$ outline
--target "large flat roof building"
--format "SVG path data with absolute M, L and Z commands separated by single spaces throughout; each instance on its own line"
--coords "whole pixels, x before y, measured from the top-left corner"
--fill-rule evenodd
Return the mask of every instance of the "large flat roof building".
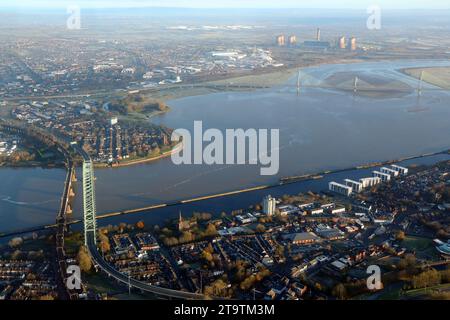
M 346 49 L 346 38 L 343 36 L 341 36 L 338 40 L 338 45 L 339 49 Z
M 351 37 L 349 41 L 349 48 L 351 51 L 355 51 L 357 48 L 356 39 L 355 37 Z
M 311 244 L 316 242 L 320 240 L 320 238 L 315 234 L 311 232 L 304 232 L 300 233 L 296 233 L 283 236 L 285 240 L 290 240 L 293 244 L 298 245 L 307 244 Z
M 276 44 L 279 46 L 285 46 L 286 42 L 286 38 L 285 35 L 278 35 L 276 38 Z
M 303 44 L 304 47 L 315 49 L 328 49 L 331 47 L 330 42 L 326 41 L 304 41 Z

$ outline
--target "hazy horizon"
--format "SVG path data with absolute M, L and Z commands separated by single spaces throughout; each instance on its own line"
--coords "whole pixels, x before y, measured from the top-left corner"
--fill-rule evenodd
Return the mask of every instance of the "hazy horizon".
M 31 9 L 36 8 L 41 9 L 64 8 L 70 5 L 78 5 L 85 8 L 141 8 L 145 7 L 152 8 L 185 8 L 206 9 L 237 8 L 241 9 L 245 8 L 262 9 L 319 9 L 364 10 L 370 6 L 377 5 L 386 10 L 413 10 L 422 9 L 433 10 L 450 9 L 450 2 L 446 0 L 436 0 L 432 1 L 416 0 L 380 0 L 376 1 L 370 0 L 346 0 L 342 1 L 324 0 L 315 1 L 313 6 L 310 1 L 288 0 L 280 0 L 275 3 L 270 0 L 229 0 L 225 1 L 189 0 L 135 0 L 131 1 L 115 0 L 26 0 L 12 2 L 8 0 L 0 0 L 0 8 L 21 9 Z

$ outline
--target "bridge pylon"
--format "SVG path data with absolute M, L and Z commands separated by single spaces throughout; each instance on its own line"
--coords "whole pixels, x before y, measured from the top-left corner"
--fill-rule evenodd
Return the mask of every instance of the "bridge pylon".
M 356 93 L 357 93 L 358 87 L 358 82 L 359 80 L 357 76 L 355 76 L 354 81 L 353 88 L 353 92 Z
M 301 95 L 300 94 L 301 84 L 301 72 L 299 69 L 297 79 L 297 96 Z
M 424 71 L 422 70 L 420 74 L 419 80 L 418 82 L 417 95 L 420 97 L 422 94 L 423 83 L 423 79 Z
M 83 162 L 83 198 L 84 220 L 85 245 L 88 246 L 88 240 L 87 233 L 93 233 L 95 240 L 96 236 L 96 210 L 95 193 L 95 189 L 94 166 L 92 160 L 88 160 Z

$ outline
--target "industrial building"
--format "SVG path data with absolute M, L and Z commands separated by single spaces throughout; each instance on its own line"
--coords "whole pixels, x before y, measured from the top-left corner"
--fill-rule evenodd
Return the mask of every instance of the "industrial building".
M 253 215 L 251 213 L 247 213 L 243 215 L 240 215 L 236 216 L 236 220 L 241 224 L 248 224 L 253 223 L 257 221 L 257 218 Z
M 349 41 L 349 49 L 352 51 L 356 51 L 357 47 L 356 43 L 356 39 L 355 37 L 351 37 Z
M 352 187 L 348 186 L 335 182 L 330 182 L 329 185 L 329 190 L 337 193 L 342 194 L 346 196 L 350 196 L 353 191 Z
M 345 237 L 345 233 L 339 230 L 334 228 L 330 228 L 326 226 L 318 226 L 315 231 L 317 235 L 328 240 L 337 240 L 344 239 Z
M 319 241 L 320 239 L 317 235 L 311 232 L 301 232 L 303 233 L 298 233 L 290 234 L 283 236 L 283 237 L 285 241 L 290 241 L 292 244 L 297 245 L 311 244 Z
M 378 177 L 380 178 L 382 182 L 389 182 L 391 180 L 391 176 L 392 175 L 388 174 L 378 171 L 373 171 L 373 175 L 374 177 Z
M 339 49 L 346 49 L 346 38 L 343 36 L 341 36 L 338 40 L 338 45 Z
M 304 47 L 315 49 L 328 49 L 331 47 L 330 42 L 326 41 L 304 41 L 303 46 L 304 44 Z
M 286 42 L 286 39 L 284 35 L 280 35 L 276 37 L 276 42 L 278 46 L 285 46 Z
M 295 35 L 291 35 L 290 37 L 289 35 L 288 42 L 289 46 L 295 46 L 297 43 L 297 37 Z

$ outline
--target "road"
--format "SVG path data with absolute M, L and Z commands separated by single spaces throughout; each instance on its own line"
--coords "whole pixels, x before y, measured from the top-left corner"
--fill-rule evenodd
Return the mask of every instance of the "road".
M 152 285 L 130 278 L 125 274 L 117 270 L 107 262 L 103 258 L 99 252 L 97 246 L 97 239 L 94 231 L 87 231 L 85 235 L 86 239 L 87 248 L 93 262 L 98 267 L 109 276 L 126 285 L 143 291 L 152 293 L 161 296 L 178 299 L 191 300 L 205 300 L 206 296 L 200 294 L 164 288 Z M 73 148 L 82 156 L 84 161 L 91 161 L 90 156 L 78 145 L 72 145 Z
M 88 233 L 87 236 L 88 250 L 94 263 L 104 272 L 109 276 L 124 284 L 143 291 L 152 293 L 161 296 L 173 298 L 177 299 L 190 300 L 205 300 L 206 296 L 199 294 L 169 289 L 151 285 L 128 277 L 127 275 L 120 272 L 114 268 L 108 263 L 105 261 L 98 251 L 95 236 L 93 233 Z
M 229 90 L 243 90 L 266 89 L 272 88 L 273 86 L 245 84 L 235 84 L 231 82 L 227 84 L 201 83 L 193 84 L 177 84 L 167 85 L 159 87 L 149 88 L 138 87 L 126 89 L 116 89 L 114 93 L 123 94 L 132 91 L 137 91 L 148 94 L 162 91 L 201 88 L 207 89 L 228 91 Z M 410 93 L 419 89 L 415 88 L 398 88 L 387 85 L 380 85 L 372 87 L 360 85 L 356 88 L 350 85 L 346 86 L 339 86 L 322 83 L 314 84 L 305 84 L 301 83 L 299 88 L 297 84 L 283 84 L 283 88 L 296 88 L 301 90 L 307 88 L 326 89 L 333 90 L 348 91 L 352 92 L 356 91 L 361 92 L 377 92 Z M 7 97 L 2 100 L 9 101 L 32 100 L 64 99 L 87 98 L 92 98 L 98 96 L 104 96 L 110 94 L 110 90 L 99 91 L 98 90 L 81 93 L 55 95 Z M 424 87 L 420 89 L 421 92 L 434 91 L 450 91 L 446 89 L 438 87 Z

